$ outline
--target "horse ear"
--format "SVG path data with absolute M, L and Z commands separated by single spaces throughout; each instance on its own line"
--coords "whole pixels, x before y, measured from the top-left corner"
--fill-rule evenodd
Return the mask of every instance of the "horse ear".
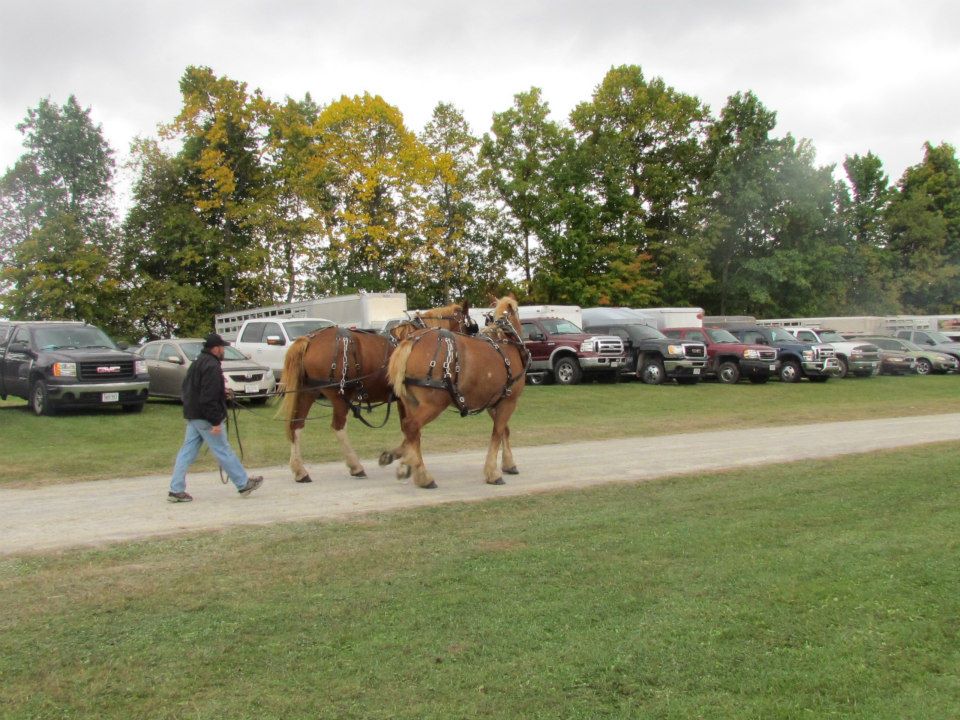
M 468 313 L 470 308 L 470 304 L 468 300 L 464 299 L 466 300 L 463 300 L 462 305 L 461 305 L 463 313 Z
M 508 297 L 516 302 L 519 302 L 518 299 L 513 291 L 509 292 Z

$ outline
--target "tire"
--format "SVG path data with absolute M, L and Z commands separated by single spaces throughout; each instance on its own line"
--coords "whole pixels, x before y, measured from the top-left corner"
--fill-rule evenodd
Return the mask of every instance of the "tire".
M 735 384 L 739 382 L 741 374 L 738 365 L 733 362 L 728 361 L 720 364 L 717 373 L 717 377 L 720 382 L 726 384 Z
M 661 359 L 652 359 L 644 361 L 639 372 L 639 376 L 643 383 L 651 385 L 660 385 L 665 381 L 666 377 L 665 371 Z
M 839 378 L 844 378 L 848 376 L 849 372 L 849 366 L 848 362 L 846 358 L 842 356 L 838 356 L 837 358 L 840 368 L 840 373 L 836 376 Z
M 55 409 L 49 398 L 49 394 L 45 381 L 41 379 L 35 381 L 31 387 L 30 400 L 30 406 L 36 416 L 49 416 L 55 414 Z
M 122 405 L 122 411 L 125 413 L 141 413 L 144 407 L 144 402 L 139 402 L 137 403 L 130 403 Z
M 578 362 L 574 358 L 566 357 L 561 357 L 554 365 L 553 373 L 556 383 L 560 385 L 574 385 L 580 383 L 582 376 L 582 372 Z
M 916 372 L 918 375 L 922 375 L 926 376 L 932 373 L 932 365 L 928 359 L 924 358 L 918 358 L 916 365 Z
M 533 374 L 527 375 L 526 379 L 526 383 L 530 385 L 542 385 L 546 384 L 546 375 L 543 373 Z
M 799 363 L 793 360 L 785 360 L 782 364 L 779 373 L 780 381 L 787 383 L 798 383 L 802 378 L 802 372 Z

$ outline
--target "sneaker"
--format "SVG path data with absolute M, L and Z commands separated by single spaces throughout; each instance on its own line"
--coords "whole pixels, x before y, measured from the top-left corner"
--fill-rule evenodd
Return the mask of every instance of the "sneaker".
M 168 492 L 168 496 L 167 500 L 172 503 L 189 502 L 193 500 L 192 496 L 185 492 L 180 492 L 176 493 L 172 492 Z
M 263 480 L 262 476 L 247 477 L 249 478 L 246 484 L 243 488 L 239 489 L 239 493 L 244 496 L 248 496 L 262 484 Z

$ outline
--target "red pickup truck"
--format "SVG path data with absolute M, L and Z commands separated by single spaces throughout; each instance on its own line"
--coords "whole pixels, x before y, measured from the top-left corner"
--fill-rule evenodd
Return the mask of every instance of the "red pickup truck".
M 707 362 L 703 374 L 708 377 L 714 377 L 722 383 L 735 384 L 744 376 L 754 383 L 764 383 L 779 371 L 778 350 L 770 346 L 744 343 L 726 330 L 717 328 L 683 327 L 685 328 L 669 328 L 662 331 L 669 337 L 690 341 L 696 340 L 705 343 L 707 351 Z

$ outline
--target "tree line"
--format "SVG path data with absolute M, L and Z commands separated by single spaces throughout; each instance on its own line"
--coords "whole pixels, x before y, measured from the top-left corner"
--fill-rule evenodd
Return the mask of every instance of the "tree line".
M 751 92 L 733 94 L 715 116 L 699 99 L 644 75 L 639 66 L 612 67 L 589 97 L 558 123 L 538 88 L 517 94 L 481 137 L 474 134 L 457 107 L 440 102 L 420 134 L 406 128 L 400 109 L 369 93 L 318 105 L 310 96 L 278 102 L 206 67 L 187 67 L 180 81 L 183 108 L 152 137 L 137 139 L 131 149 L 132 195 L 122 218 L 114 205 L 115 154 L 74 96 L 61 106 L 43 98 L 19 126 L 26 151 L 0 179 L 0 317 L 86 319 L 128 339 L 206 333 L 216 312 L 316 296 L 389 291 L 406 292 L 411 307 L 429 307 L 464 298 L 480 303 L 491 293 L 515 292 L 524 302 L 616 306 L 703 306 L 710 314 L 775 316 L 960 312 L 960 166 L 951 145 L 925 143 L 922 159 L 892 184 L 875 154 L 846 156 L 840 181 L 831 166 L 817 168 L 811 143 L 775 133 L 776 115 Z

